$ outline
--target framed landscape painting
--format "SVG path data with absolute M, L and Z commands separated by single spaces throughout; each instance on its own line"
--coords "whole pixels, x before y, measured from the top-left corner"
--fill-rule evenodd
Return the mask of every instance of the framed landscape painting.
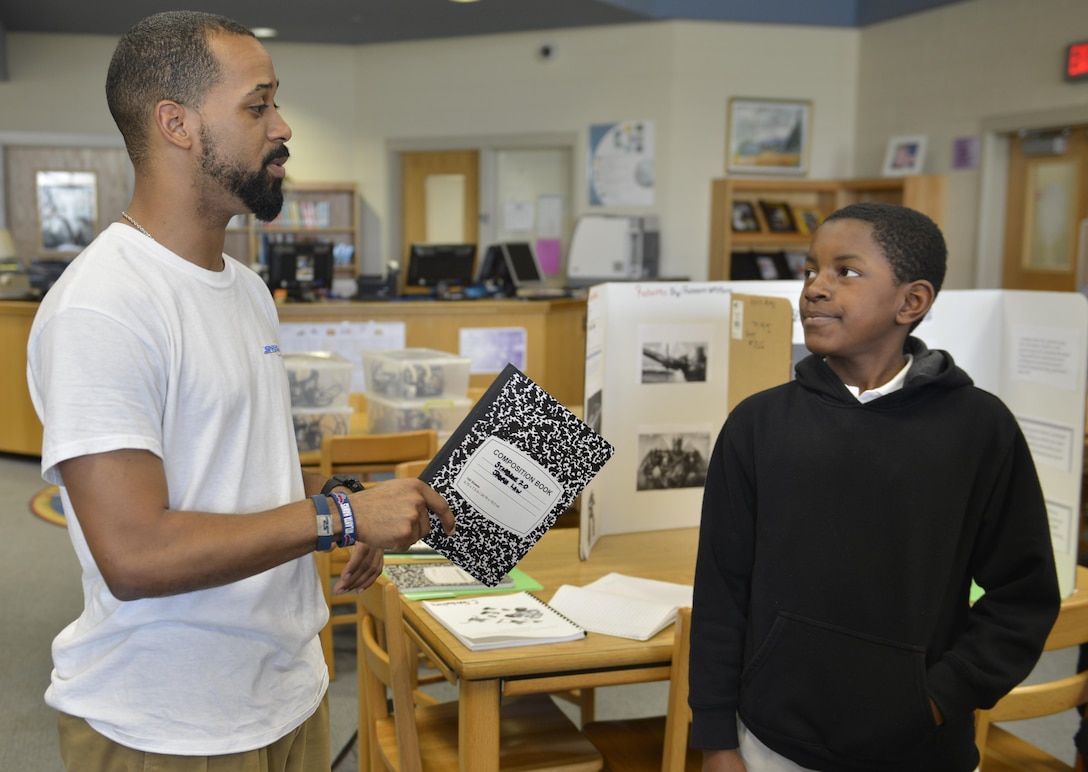
M 733 98 L 728 103 L 726 162 L 726 173 L 744 173 L 803 175 L 808 173 L 808 151 L 811 130 L 812 106 L 810 101 L 771 100 L 767 99 Z

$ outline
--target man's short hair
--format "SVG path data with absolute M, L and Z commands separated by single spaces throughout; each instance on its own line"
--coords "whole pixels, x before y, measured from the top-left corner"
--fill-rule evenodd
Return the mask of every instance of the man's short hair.
M 942 232 L 933 220 L 919 211 L 903 206 L 877 202 L 860 202 L 845 206 L 828 216 L 824 222 L 846 219 L 859 220 L 871 224 L 874 240 L 883 251 L 899 283 L 921 280 L 928 280 L 933 286 L 935 294 L 940 291 L 947 269 L 947 248 Z
M 170 100 L 198 109 L 211 88 L 220 80 L 223 68 L 209 47 L 209 38 L 216 33 L 253 36 L 248 28 L 224 16 L 192 11 L 172 11 L 152 15 L 135 24 L 120 40 L 114 53 L 107 73 L 106 92 L 108 107 L 124 139 L 132 162 L 137 169 L 146 161 L 149 148 L 149 127 L 152 110 L 161 100 Z

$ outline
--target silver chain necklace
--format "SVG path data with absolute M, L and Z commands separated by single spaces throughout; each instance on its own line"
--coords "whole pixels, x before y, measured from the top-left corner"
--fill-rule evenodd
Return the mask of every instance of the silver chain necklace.
M 130 223 L 141 233 L 150 239 L 155 241 L 154 237 L 142 226 L 125 211 L 121 211 L 121 216 Z

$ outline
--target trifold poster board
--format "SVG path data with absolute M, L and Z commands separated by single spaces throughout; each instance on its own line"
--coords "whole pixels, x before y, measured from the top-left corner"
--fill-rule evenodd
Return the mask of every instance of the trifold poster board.
M 789 300 L 733 293 L 725 282 L 655 282 L 647 283 L 609 283 L 593 286 L 588 294 L 584 420 L 616 447 L 613 457 L 581 494 L 580 556 L 585 559 L 600 535 L 697 526 L 707 465 L 711 450 L 729 409 L 747 395 L 790 379 L 792 311 Z
M 1032 452 L 1046 500 L 1062 597 L 1070 595 L 1075 585 L 1085 429 L 1086 374 L 1088 370 L 1088 301 L 1082 294 L 1007 290 L 942 290 L 926 320 L 913 332 L 931 348 L 947 350 L 979 387 L 1000 397 L 1018 420 Z M 632 292 L 650 293 L 655 285 L 634 285 L 622 295 L 614 291 L 615 285 L 602 285 L 602 308 L 593 310 L 592 294 L 588 320 L 599 314 L 605 321 L 595 352 L 587 343 L 586 409 L 592 396 L 600 402 L 602 434 L 618 447 L 616 457 L 582 497 L 582 557 L 599 535 L 698 524 L 701 497 L 682 490 L 640 491 L 635 481 L 621 476 L 625 463 L 618 463 L 621 446 L 628 452 L 647 416 L 663 424 L 687 423 L 692 415 L 704 415 L 714 426 L 714 439 L 724 417 L 719 406 L 738 402 L 733 392 L 713 389 L 691 392 L 689 401 L 663 395 L 659 406 L 653 394 L 622 372 L 631 362 L 596 366 L 591 385 L 589 364 L 606 352 L 608 358 L 624 360 L 632 330 L 638 335 L 651 314 L 641 312 Z M 760 295 L 788 300 L 792 307 L 793 361 L 806 353 L 797 307 L 803 285 L 800 281 L 746 282 L 694 284 L 739 298 Z M 669 324 L 721 325 L 730 315 L 728 303 L 717 306 L 718 320 L 691 301 L 669 320 Z

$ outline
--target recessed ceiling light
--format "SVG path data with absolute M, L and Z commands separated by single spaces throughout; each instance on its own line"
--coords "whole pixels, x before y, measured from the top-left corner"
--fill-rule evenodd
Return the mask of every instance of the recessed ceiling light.
M 471 3 L 478 2 L 478 0 L 451 0 L 452 2 L 459 3 Z
M 269 27 L 255 27 L 250 30 L 257 38 L 275 38 L 278 34 L 276 29 Z

